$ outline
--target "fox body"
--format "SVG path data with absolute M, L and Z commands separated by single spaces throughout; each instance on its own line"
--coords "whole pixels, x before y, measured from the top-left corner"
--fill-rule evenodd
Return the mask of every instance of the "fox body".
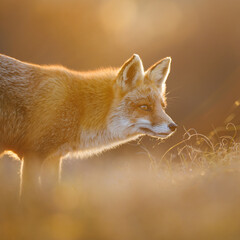
M 126 61 L 120 69 L 106 69 L 90 72 L 76 72 L 60 66 L 41 66 L 22 62 L 4 55 L 0 55 L 0 152 L 2 153 L 7 150 L 14 152 L 23 162 L 23 175 L 31 175 L 29 166 L 33 163 L 39 167 L 46 162 L 52 162 L 56 169 L 59 170 L 60 159 L 68 154 L 89 155 L 108 149 L 146 134 L 156 137 L 165 138 L 174 132 L 176 125 L 164 110 L 166 105 L 165 92 L 166 80 L 170 71 L 171 60 L 169 57 L 159 61 L 145 72 L 139 55 L 134 54 L 130 59 Z

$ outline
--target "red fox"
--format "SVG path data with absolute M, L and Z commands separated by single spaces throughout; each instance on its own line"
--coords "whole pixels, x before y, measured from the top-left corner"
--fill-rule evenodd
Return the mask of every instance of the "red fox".
M 142 135 L 148 135 L 159 138 L 166 138 L 174 132 L 177 126 L 165 112 L 166 104 L 165 92 L 166 88 L 166 80 L 170 71 L 171 57 L 164 58 L 145 71 L 140 57 L 136 54 L 126 61 L 120 69 L 106 69 L 89 72 L 79 72 L 70 70 L 60 66 L 42 66 L 31 64 L 0 54 L 0 153 L 7 151 L 13 151 L 22 161 L 21 179 L 22 189 L 31 182 L 39 183 L 41 169 L 49 165 L 53 167 L 53 176 L 57 177 L 59 173 L 61 158 L 69 154 L 77 154 L 81 156 L 91 155 L 135 139 Z

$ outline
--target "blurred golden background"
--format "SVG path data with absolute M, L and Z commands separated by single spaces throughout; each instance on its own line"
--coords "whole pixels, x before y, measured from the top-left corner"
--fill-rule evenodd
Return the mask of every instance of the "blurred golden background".
M 19 205 L 18 198 L 20 161 L 9 161 L 10 156 L 5 156 L 0 162 L 0 240 L 9 240 L 67 240 L 116 240 L 205 239 L 239 239 L 240 199 L 239 183 L 240 179 L 240 143 L 236 139 L 233 125 L 228 125 L 228 132 L 224 132 L 228 123 L 233 123 L 239 130 L 240 119 L 240 1 L 198 0 L 0 0 L 0 52 L 23 61 L 39 64 L 60 64 L 75 70 L 89 70 L 109 66 L 120 67 L 134 52 L 139 54 L 146 69 L 160 59 L 170 55 L 173 59 L 172 69 L 167 83 L 168 97 L 168 114 L 178 123 L 179 128 L 176 134 L 163 142 L 152 138 L 144 137 L 140 142 L 132 142 L 85 161 L 74 159 L 63 163 L 63 177 L 61 183 L 54 190 L 44 189 L 36 194 L 29 193 L 29 199 Z M 187 137 L 195 135 L 193 144 L 184 141 L 168 154 L 163 155 L 169 149 L 183 139 L 184 130 L 193 128 Z M 208 136 L 214 129 L 217 142 L 212 142 L 202 135 L 196 137 L 195 130 Z
M 240 123 L 239 105 L 240 93 L 240 2 L 235 0 L 224 1 L 190 0 L 90 0 L 0 0 L 0 52 L 23 61 L 40 64 L 60 64 L 75 70 L 90 70 L 102 67 L 115 66 L 120 66 L 134 53 L 138 53 L 142 59 L 146 69 L 160 59 L 170 55 L 173 59 L 172 69 L 167 83 L 168 97 L 168 105 L 167 112 L 179 125 L 179 129 L 175 135 L 161 144 L 154 139 L 143 138 L 140 145 L 133 143 L 128 144 L 92 159 L 109 159 L 114 160 L 129 156 L 136 158 L 143 150 L 140 146 L 147 146 L 153 155 L 158 157 L 171 146 L 182 138 L 185 129 L 194 128 L 199 132 L 207 134 L 216 128 L 225 126 L 228 122 L 232 122 L 236 125 Z

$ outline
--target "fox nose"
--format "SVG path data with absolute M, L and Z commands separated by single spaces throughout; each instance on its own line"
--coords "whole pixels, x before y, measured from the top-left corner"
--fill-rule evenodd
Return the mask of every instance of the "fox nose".
M 177 127 L 177 124 L 173 123 L 170 123 L 168 126 L 171 131 L 175 131 Z

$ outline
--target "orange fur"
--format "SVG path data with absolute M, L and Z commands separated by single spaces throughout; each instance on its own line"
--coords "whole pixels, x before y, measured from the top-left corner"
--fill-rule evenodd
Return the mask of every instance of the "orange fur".
M 134 55 L 119 69 L 105 69 L 89 72 L 75 72 L 60 66 L 41 66 L 22 62 L 4 55 L 0 55 L 0 153 L 9 150 L 17 154 L 19 158 L 24 160 L 23 172 L 26 176 L 22 177 L 23 185 L 28 181 L 28 174 L 31 179 L 35 177 L 37 183 L 40 175 L 39 170 L 43 162 L 53 162 L 53 166 L 59 170 L 60 159 L 68 154 L 76 153 L 81 156 L 90 155 L 134 139 L 141 135 L 146 134 L 158 137 L 165 137 L 174 132 L 168 128 L 169 124 L 174 124 L 170 117 L 165 113 L 163 107 L 165 88 L 165 82 L 170 70 L 171 58 L 166 58 L 156 64 L 151 68 L 144 72 L 141 60 L 138 55 Z M 34 163 L 37 173 L 32 174 L 30 169 Z

